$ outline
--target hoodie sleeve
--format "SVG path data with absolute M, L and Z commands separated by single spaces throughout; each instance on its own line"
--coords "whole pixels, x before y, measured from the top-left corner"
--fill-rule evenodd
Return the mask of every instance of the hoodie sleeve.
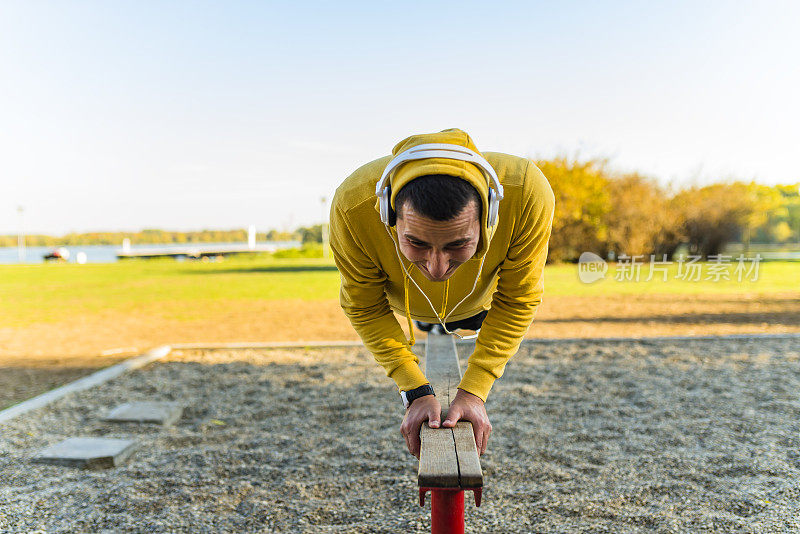
M 390 307 L 384 289 L 387 277 L 369 257 L 347 218 L 347 214 L 341 211 L 334 198 L 330 220 L 330 244 L 341 279 L 340 294 L 340 305 L 366 347 L 385 370 L 386 374 L 395 381 L 401 392 L 429 383 L 419 366 L 419 359 L 412 351 L 401 328 Z
M 474 352 L 469 358 L 467 368 L 458 387 L 477 396 L 485 401 L 494 381 L 501 376 L 510 357 L 516 353 L 523 338 L 530 326 L 541 301 L 544 288 L 543 272 L 548 252 L 555 202 L 552 190 L 543 174 L 535 165 L 529 163 L 520 206 L 512 207 L 520 214 L 515 224 L 516 230 L 505 259 L 501 265 L 497 287 L 492 300 L 490 309 L 482 325 Z

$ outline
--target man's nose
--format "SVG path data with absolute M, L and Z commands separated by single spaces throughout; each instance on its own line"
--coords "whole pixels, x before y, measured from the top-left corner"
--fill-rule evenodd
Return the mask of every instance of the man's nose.
M 429 257 L 426 266 L 430 274 L 435 278 L 439 278 L 445 274 L 449 266 L 449 258 L 445 253 L 439 252 L 432 252 Z

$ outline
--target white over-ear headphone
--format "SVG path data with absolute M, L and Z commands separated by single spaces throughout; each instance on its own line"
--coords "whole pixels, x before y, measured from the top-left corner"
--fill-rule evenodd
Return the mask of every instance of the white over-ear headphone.
M 475 164 L 487 178 L 489 189 L 487 225 L 490 228 L 496 224 L 499 210 L 499 203 L 504 197 L 503 188 L 493 168 L 481 155 L 466 147 L 459 145 L 440 143 L 430 143 L 419 145 L 406 150 L 394 157 L 385 168 L 381 177 L 376 186 L 376 194 L 379 198 L 380 216 L 383 223 L 388 226 L 393 225 L 391 219 L 391 190 L 387 181 L 392 171 L 400 165 L 409 161 L 430 158 L 445 158 L 465 161 Z

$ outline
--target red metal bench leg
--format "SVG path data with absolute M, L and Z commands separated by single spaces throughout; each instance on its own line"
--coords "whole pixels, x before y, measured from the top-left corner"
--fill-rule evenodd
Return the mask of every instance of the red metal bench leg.
M 430 488 L 425 487 L 419 489 L 420 505 L 424 506 L 425 493 L 431 490 L 431 534 L 463 534 L 465 529 L 464 508 L 464 489 Z M 476 506 L 480 506 L 482 488 L 474 488 Z
M 432 534 L 464 534 L 465 527 L 464 510 L 464 494 L 463 490 L 433 489 L 431 492 L 431 530 Z

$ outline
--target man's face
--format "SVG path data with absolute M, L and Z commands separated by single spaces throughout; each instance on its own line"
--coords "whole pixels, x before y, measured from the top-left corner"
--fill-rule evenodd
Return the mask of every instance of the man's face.
M 397 216 L 396 228 L 399 239 L 399 247 L 403 255 L 417 266 L 422 273 L 431 281 L 440 282 L 449 278 L 461 264 L 470 259 L 476 253 L 480 232 L 480 222 L 478 218 L 478 204 L 473 200 L 453 219 L 446 221 L 437 221 L 423 216 L 416 212 L 410 202 L 405 203 Z

